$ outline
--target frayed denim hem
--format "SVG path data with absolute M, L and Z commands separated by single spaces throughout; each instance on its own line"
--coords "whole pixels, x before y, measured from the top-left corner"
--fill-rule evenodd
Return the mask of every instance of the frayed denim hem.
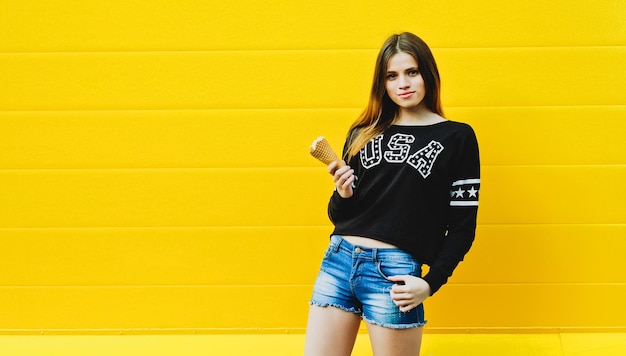
M 309 304 L 310 305 L 316 306 L 324 308 L 327 307 L 332 307 L 340 309 L 347 312 L 355 314 L 361 316 L 362 312 L 354 308 L 347 308 L 338 304 L 330 303 L 320 303 L 312 301 L 310 301 Z
M 406 329 L 425 326 L 427 323 L 427 321 L 414 323 L 406 324 L 396 324 L 382 323 L 374 321 L 364 317 L 362 317 L 363 320 L 368 323 L 374 325 L 390 329 Z

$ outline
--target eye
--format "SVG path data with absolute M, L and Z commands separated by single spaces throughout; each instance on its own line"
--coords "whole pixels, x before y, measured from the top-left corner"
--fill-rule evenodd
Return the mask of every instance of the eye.
M 387 80 L 392 80 L 396 78 L 397 78 L 397 74 L 395 73 L 387 73 Z
M 411 76 L 416 76 L 420 74 L 419 70 L 415 69 L 411 70 L 409 70 L 408 74 Z

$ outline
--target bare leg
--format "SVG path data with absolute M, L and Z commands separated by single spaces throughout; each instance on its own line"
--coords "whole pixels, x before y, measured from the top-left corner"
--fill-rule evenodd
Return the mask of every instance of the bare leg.
M 305 356 L 349 356 L 354 346 L 360 323 L 360 316 L 342 310 L 334 307 L 322 307 L 311 305 L 309 312 L 306 335 L 305 350 Z
M 368 323 L 367 325 L 374 356 L 419 356 L 422 337 L 423 327 L 418 327 L 406 329 L 392 329 L 374 325 Z

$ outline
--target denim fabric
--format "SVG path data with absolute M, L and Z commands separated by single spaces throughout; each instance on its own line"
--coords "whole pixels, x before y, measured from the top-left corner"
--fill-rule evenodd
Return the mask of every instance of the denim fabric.
M 424 318 L 424 309 L 422 304 L 408 312 L 404 313 L 400 311 L 391 298 L 390 291 L 395 282 L 388 281 L 387 276 L 400 275 L 406 275 L 421 276 L 421 265 L 409 254 L 400 249 L 392 248 L 369 248 L 353 245 L 338 235 L 333 235 L 323 260 L 314 288 L 311 304 L 323 307 L 332 306 L 361 316 L 366 322 L 388 328 L 399 329 L 423 326 L 426 322 Z

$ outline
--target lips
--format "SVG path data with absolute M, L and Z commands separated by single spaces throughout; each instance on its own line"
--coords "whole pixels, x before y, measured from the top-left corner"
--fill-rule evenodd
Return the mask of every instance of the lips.
M 414 93 L 415 92 L 404 92 L 399 94 L 398 93 L 398 97 L 402 98 L 403 99 L 407 99 L 411 97 Z

